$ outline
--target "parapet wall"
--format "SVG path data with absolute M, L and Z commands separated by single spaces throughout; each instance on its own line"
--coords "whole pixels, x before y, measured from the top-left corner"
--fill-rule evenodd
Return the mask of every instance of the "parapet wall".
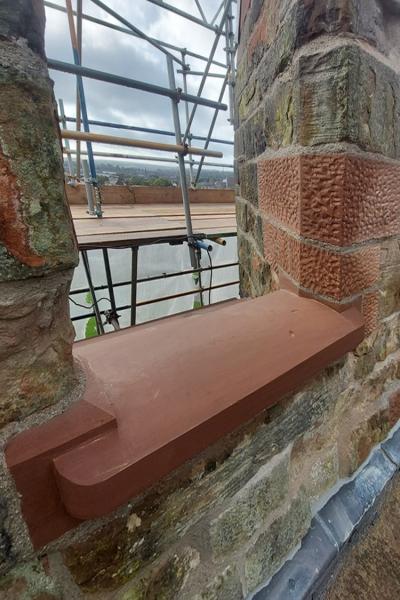
M 3 575 L 0 588 L 19 597 L 55 599 L 80 598 L 156 599 L 161 598 L 189 600 L 212 599 L 230 600 L 243 598 L 274 573 L 308 530 L 314 509 L 337 483 L 352 474 L 396 423 L 400 413 L 399 348 L 400 336 L 399 315 L 389 318 L 354 351 L 326 369 L 299 392 L 288 396 L 183 466 L 139 497 L 102 519 L 87 521 L 39 551 L 34 552 L 15 501 L 9 491 L 3 501 Z
M 237 160 L 240 184 L 237 202 L 242 296 L 262 295 L 282 285 L 301 295 L 318 299 L 340 311 L 354 303 L 363 312 L 369 334 L 358 347 L 327 367 L 295 393 L 287 395 L 141 494 L 108 516 L 85 522 L 35 552 L 19 506 L 19 499 L 5 461 L 2 470 L 0 553 L 1 567 L 0 596 L 21 600 L 70 600 L 89 597 L 101 600 L 241 600 L 272 576 L 308 530 L 314 510 L 340 481 L 354 473 L 371 451 L 399 421 L 400 403 L 399 227 L 396 220 L 400 186 L 396 186 L 399 118 L 398 77 L 395 67 L 399 17 L 396 2 L 337 1 L 336 9 L 320 1 L 252 2 L 242 17 L 237 89 Z M 54 415 L 43 411 L 27 418 L 19 414 L 1 431 L 4 445 L 19 431 L 47 421 Z M 382 85 L 386 95 L 376 92 L 364 97 L 364 73 L 374 91 Z M 243 380 L 250 367 L 245 346 L 240 357 Z M 263 355 L 266 366 L 274 352 L 274 345 L 266 345 Z M 132 402 L 137 401 L 132 379 Z M 56 409 L 65 410 L 66 398 Z M 196 386 L 204 385 L 200 374 Z
M 236 157 L 240 183 L 237 205 L 243 295 L 253 296 L 275 288 L 288 280 L 302 293 L 339 305 L 356 300 L 362 303 L 369 329 L 398 309 L 399 281 L 395 273 L 400 257 L 398 250 L 398 183 L 400 175 L 399 84 L 400 20 L 398 3 L 374 0 L 315 2 L 252 2 L 243 24 L 238 55 Z

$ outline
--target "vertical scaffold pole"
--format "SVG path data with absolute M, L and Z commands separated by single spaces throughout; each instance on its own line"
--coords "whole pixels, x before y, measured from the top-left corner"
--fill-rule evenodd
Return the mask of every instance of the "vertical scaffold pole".
M 82 162 L 82 167 L 84 182 L 86 193 L 87 200 L 88 210 L 87 212 L 91 215 L 95 215 L 94 202 L 93 186 L 91 184 L 91 179 L 87 160 L 83 159 Z
M 77 42 L 79 58 L 82 64 L 82 40 L 83 18 L 83 11 L 82 0 L 77 0 Z M 81 177 L 81 145 L 80 141 L 76 141 L 76 171 L 77 181 L 79 181 Z M 81 130 L 81 113 L 80 104 L 79 89 L 77 84 L 76 89 L 76 130 L 79 131 Z
M 95 198 L 95 212 L 97 217 L 102 217 L 101 197 L 99 187 L 98 188 L 97 176 L 93 152 L 92 146 L 91 142 L 87 142 L 87 150 L 88 158 Z M 73 55 L 75 65 L 80 66 L 81 62 L 78 47 L 78 42 L 75 29 L 71 0 L 66 0 L 66 6 L 68 18 L 71 42 L 72 43 Z M 83 82 L 81 75 L 76 75 L 79 94 L 80 104 L 84 131 L 88 133 L 90 132 Z
M 137 301 L 137 279 L 138 257 L 138 247 L 136 246 L 131 248 L 131 311 L 130 322 L 131 326 L 136 325 L 136 317 L 137 309 L 136 305 Z
M 201 251 L 195 247 L 195 240 L 193 232 L 190 207 L 189 194 L 186 175 L 184 157 L 182 153 L 177 154 L 179 170 L 182 195 L 188 241 L 191 265 L 193 269 L 200 269 L 200 255 Z M 178 144 L 182 144 L 182 136 L 180 124 L 180 120 L 177 100 L 171 98 L 171 102 L 176 142 Z M 170 57 L 167 57 L 167 65 L 169 84 L 170 88 L 175 90 L 176 86 L 173 62 Z M 201 273 L 199 272 L 199 277 L 198 281 L 200 298 L 199 299 L 200 305 L 203 306 L 201 278 Z
M 232 0 L 224 0 L 229 3 L 226 24 L 225 28 L 226 54 L 228 74 L 229 104 L 230 117 L 229 120 L 233 126 L 234 120 L 234 96 L 233 96 L 235 80 L 235 61 L 234 57 L 235 53 L 235 42 L 233 28 Z
M 186 53 L 184 49 L 181 54 L 182 56 L 182 61 L 184 65 L 182 69 L 183 85 L 183 89 L 185 94 L 187 94 L 187 74 L 189 70 L 189 66 L 186 63 Z M 190 185 L 193 186 L 194 177 L 193 162 L 193 156 L 189 153 L 189 165 Z M 187 127 L 189 123 L 189 108 L 187 100 L 185 100 L 185 107 L 186 123 Z M 189 129 L 188 136 L 188 145 L 190 150 L 191 140 L 191 133 Z
M 189 197 L 184 160 L 182 153 L 177 154 L 180 177 L 181 188 L 186 226 L 190 252 L 191 264 L 193 268 L 198 268 L 198 263 L 197 254 L 193 246 L 194 240 L 192 225 Z M 173 99 L 171 99 L 173 118 L 175 133 L 176 143 L 180 145 L 182 144 L 182 137 L 180 125 L 180 120 L 177 102 Z M 173 63 L 169 56 L 167 58 L 167 64 L 169 83 L 171 89 L 176 90 L 175 77 Z
M 73 174 L 73 168 L 72 157 L 70 151 L 70 147 L 69 140 L 64 140 L 64 143 L 66 150 L 69 174 L 72 178 Z M 60 117 L 63 129 L 67 129 L 67 124 L 66 120 L 63 100 L 60 98 L 58 102 L 59 104 Z

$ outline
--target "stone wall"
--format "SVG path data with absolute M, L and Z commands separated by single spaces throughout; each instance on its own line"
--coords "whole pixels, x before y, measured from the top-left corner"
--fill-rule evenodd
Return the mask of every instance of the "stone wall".
M 291 396 L 181 468 L 145 494 L 106 518 L 85 523 L 38 553 L 33 552 L 16 505 L 2 510 L 2 577 L 0 583 L 0 598 L 54 600 L 88 598 L 122 600 L 210 600 L 240 600 L 275 571 L 307 531 L 314 508 L 339 480 L 352 474 L 366 458 L 373 447 L 387 436 L 400 415 L 400 314 L 388 318 L 356 350 L 329 368 L 297 394 Z
M 238 65 L 237 100 L 237 156 L 240 185 L 238 209 L 242 294 L 253 296 L 268 292 L 289 279 L 293 288 L 340 307 L 350 301 L 362 301 L 370 333 L 356 350 L 332 365 L 300 391 L 288 397 L 175 472 L 141 496 L 104 519 L 87 522 L 35 554 L 21 516 L 11 479 L 3 466 L 3 499 L 0 505 L 0 598 L 22 600 L 71 600 L 90 597 L 102 600 L 241 600 L 276 571 L 308 529 L 313 511 L 340 479 L 350 476 L 397 422 L 400 414 L 400 329 L 398 264 L 400 260 L 398 214 L 393 205 L 398 199 L 397 173 L 398 79 L 394 69 L 400 12 L 395 2 L 334 0 L 328 4 L 317 0 L 252 0 L 243 19 Z M 4 441 L 15 432 L 51 416 L 50 409 L 22 420 L 22 409 L 12 415 L 2 433 Z M 372 90 L 386 90 L 367 94 L 364 83 L 368 81 Z M 273 348 L 265 348 L 265 361 Z
M 63 177 L 63 164 L 51 82 L 49 78 L 44 57 L 44 8 L 42 3 L 25 0 L 12 1 L 6 0 L 0 3 L 0 238 L 0 427 L 56 402 L 71 390 L 75 379 L 72 363 L 72 347 L 73 333 L 68 312 L 68 292 L 73 268 L 77 263 L 77 254 L 71 219 L 65 197 Z
M 237 208 L 243 296 L 255 296 L 289 282 L 302 293 L 338 306 L 355 301 L 361 302 L 369 330 L 373 329 L 379 321 L 398 309 L 399 286 L 394 273 L 398 264 L 400 153 L 400 84 L 399 80 L 400 16 L 398 2 L 377 0 L 285 1 L 251 2 L 242 29 L 239 51 L 236 96 L 237 107 L 236 156 L 239 181 Z

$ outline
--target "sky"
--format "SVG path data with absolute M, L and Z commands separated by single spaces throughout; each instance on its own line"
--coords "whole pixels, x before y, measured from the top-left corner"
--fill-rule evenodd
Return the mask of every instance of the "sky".
M 102 71 L 168 87 L 167 65 L 165 55 L 147 41 L 83 20 L 83 33 L 82 65 Z M 99 120 L 160 129 L 173 130 L 171 102 L 168 98 L 85 78 L 84 85 L 89 119 Z M 148 35 L 208 57 L 215 37 L 214 33 L 173 13 L 151 3 L 147 0 L 102 0 L 111 8 Z M 46 55 L 50 58 L 72 63 L 73 58 L 66 13 L 46 7 Z M 51 70 L 50 75 L 55 83 L 55 94 L 57 99 L 62 98 L 67 116 L 75 116 L 75 76 Z M 92 126 L 90 131 L 174 144 L 174 138 L 152 134 L 126 131 Z M 198 107 L 191 132 L 198 135 L 207 135 L 213 113 L 212 108 Z M 97 144 L 93 146 L 95 150 L 134 154 L 141 154 L 172 158 L 171 153 Z M 220 111 L 212 137 L 233 140 L 233 128 L 228 121 L 229 111 Z M 83 12 L 109 22 L 124 26 L 89 0 L 83 0 Z M 202 96 L 214 100 L 218 99 L 223 79 L 218 78 L 208 78 Z M 195 0 L 168 0 L 169 4 L 200 18 Z M 224 156 L 221 160 L 207 159 L 212 162 L 233 163 L 233 146 L 211 143 L 210 148 L 224 152 Z M 207 19 L 211 21 L 221 0 L 199 0 Z M 188 76 L 188 92 L 196 95 L 201 78 L 195 76 Z M 204 70 L 205 62 L 188 56 L 187 60 L 192 71 Z M 214 59 L 225 63 L 225 40 L 222 36 Z M 183 101 L 179 104 L 182 131 L 185 129 L 185 109 Z M 175 74 L 177 87 L 183 87 L 182 76 L 176 72 L 181 67 L 175 62 Z M 211 71 L 215 73 L 223 73 L 223 68 L 213 65 Z M 128 161 L 131 165 L 144 166 L 144 161 Z M 52 0 L 54 4 L 65 7 L 64 0 Z M 228 104 L 229 99 L 226 91 L 224 102 Z M 196 140 L 193 144 L 198 146 L 204 143 Z M 69 123 L 67 128 L 73 128 L 73 124 Z M 72 6 L 76 9 L 76 0 Z

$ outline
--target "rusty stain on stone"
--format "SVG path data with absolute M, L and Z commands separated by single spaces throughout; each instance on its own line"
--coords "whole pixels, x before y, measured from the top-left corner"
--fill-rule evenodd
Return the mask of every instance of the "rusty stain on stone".
M 44 265 L 44 258 L 34 253 L 31 249 L 29 243 L 29 237 L 27 225 L 24 222 L 21 209 L 21 193 L 16 176 L 12 171 L 9 159 L 0 151 L 0 187 L 2 191 L 0 202 L 0 239 L 7 251 L 24 264 L 31 267 L 39 267 Z

